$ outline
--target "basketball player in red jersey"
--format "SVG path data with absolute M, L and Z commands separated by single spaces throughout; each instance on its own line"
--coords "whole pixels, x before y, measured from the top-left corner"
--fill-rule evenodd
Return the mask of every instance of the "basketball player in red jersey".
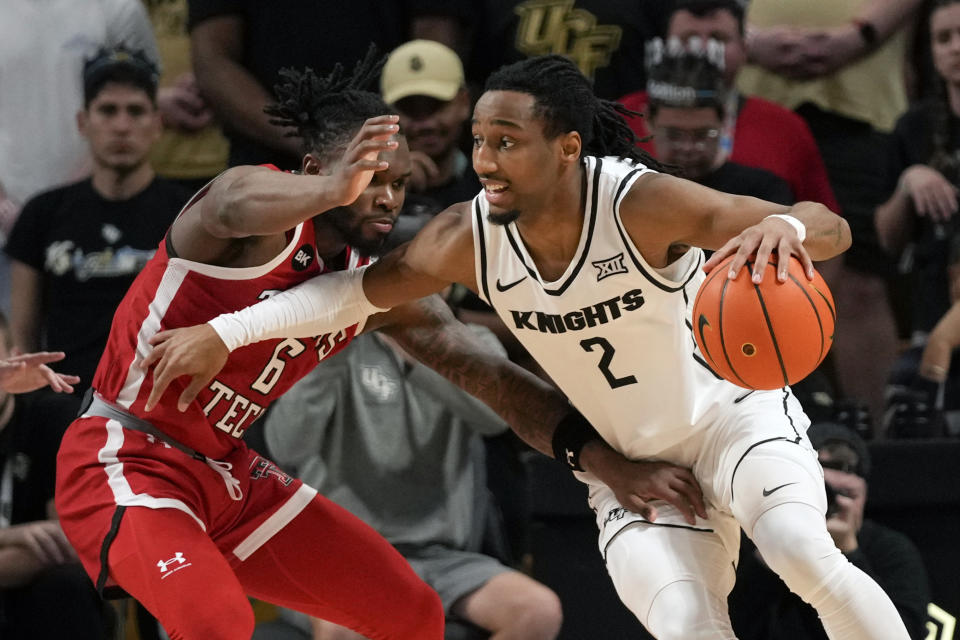
M 823 472 L 805 433 L 809 420 L 788 387 L 771 391 L 747 391 L 713 374 L 696 348 L 691 305 L 705 270 L 734 255 L 725 277 L 744 278 L 746 266 L 758 283 L 772 252 L 778 253 L 777 280 L 785 281 L 789 255 L 797 256 L 812 279 L 812 260 L 830 259 L 850 246 L 849 226 L 822 205 L 806 201 L 789 208 L 754 198 L 728 195 L 651 169 L 658 165 L 638 150 L 620 106 L 597 99 L 577 66 L 561 56 L 542 56 L 506 66 L 489 78 L 473 115 L 473 165 L 485 188 L 472 202 L 455 205 L 438 215 L 411 241 L 366 270 L 359 293 L 367 305 L 390 306 L 437 290 L 453 280 L 465 284 L 484 298 L 584 416 L 535 433 L 519 431 L 534 447 L 567 463 L 588 486 L 588 499 L 597 516 L 599 550 L 620 598 L 658 640 L 731 640 L 735 637 L 727 610 L 727 596 L 734 582 L 741 528 L 752 539 L 769 567 L 818 612 L 832 640 L 905 640 L 909 637 L 894 605 L 878 584 L 843 555 L 826 529 Z M 321 276 L 230 316 L 244 330 L 242 336 L 217 322 L 155 335 L 156 395 L 167 381 L 184 374 L 207 379 L 231 347 L 274 335 L 301 335 L 285 318 L 309 322 L 292 303 L 316 305 L 332 318 L 343 299 L 335 292 L 339 274 Z M 582 458 L 608 446 L 631 460 L 664 460 L 691 467 L 707 502 L 707 518 L 686 519 L 669 504 L 656 502 L 657 517 L 582 463 Z M 700 246 L 718 250 L 708 263 Z
M 94 379 L 94 396 L 64 437 L 58 460 L 57 508 L 64 530 L 98 588 L 116 583 L 145 605 L 174 639 L 207 640 L 250 638 L 255 623 L 248 595 L 343 625 L 374 639 L 440 640 L 444 631 L 440 599 L 417 577 L 398 553 L 370 528 L 244 445 L 244 430 L 277 397 L 324 358 L 346 346 L 374 308 L 362 307 L 345 329 L 301 339 L 270 340 L 237 350 L 212 382 L 192 402 L 177 408 L 173 402 L 146 407 L 153 380 L 140 365 L 151 337 L 159 330 L 205 322 L 221 313 L 239 309 L 323 272 L 344 271 L 359 285 L 362 270 L 390 230 L 401 205 L 411 161 L 396 120 L 376 95 L 359 89 L 378 71 L 370 56 L 347 77 L 338 68 L 327 77 L 289 72 L 271 113 L 280 124 L 297 127 L 307 149 L 300 176 L 261 167 L 236 167 L 225 172 L 190 201 L 116 312 L 108 344 Z M 549 429 L 571 411 L 568 402 L 549 386 L 506 361 L 489 357 L 438 300 L 428 300 L 377 316 L 406 347 L 498 409 L 509 422 L 528 430 Z M 688 470 L 662 463 L 633 463 L 616 456 L 606 468 L 632 482 L 637 495 L 671 497 L 691 516 L 702 509 L 699 491 Z

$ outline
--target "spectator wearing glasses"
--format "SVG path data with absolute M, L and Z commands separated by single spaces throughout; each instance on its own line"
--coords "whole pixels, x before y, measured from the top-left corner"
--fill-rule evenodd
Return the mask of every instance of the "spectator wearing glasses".
M 723 74 L 726 84 L 725 118 L 720 143 L 731 159 L 738 164 L 770 171 L 789 183 L 794 200 L 820 202 L 833 211 L 840 211 L 828 180 L 824 164 L 811 133 L 803 119 L 791 111 L 767 100 L 739 92 L 735 81 L 747 58 L 744 23 L 745 0 L 674 0 L 666 25 L 665 39 L 678 38 L 683 42 L 715 40 L 723 44 Z M 645 90 L 623 96 L 619 101 L 631 110 L 642 112 L 648 101 L 648 96 Z M 647 138 L 650 134 L 647 121 L 639 116 L 627 119 L 638 137 Z M 640 146 L 650 152 L 654 149 L 649 139 Z
M 823 468 L 828 501 L 827 527 L 837 546 L 852 563 L 876 580 L 893 601 L 911 637 L 916 640 L 926 637 L 926 611 L 930 596 L 926 572 L 918 550 L 905 535 L 865 518 L 864 514 L 871 463 L 869 451 L 863 439 L 849 428 L 832 422 L 812 424 L 807 433 Z M 730 609 L 734 630 L 740 640 L 771 640 L 775 638 L 789 638 L 793 640 L 826 640 L 826 635 L 814 609 L 790 592 L 782 582 L 765 564 L 748 538 L 742 538 L 736 585 L 730 595 Z
M 646 114 L 652 130 L 656 156 L 660 161 L 680 167 L 684 177 L 717 190 L 740 195 L 748 195 L 787 205 L 793 204 L 793 195 L 787 182 L 768 171 L 731 162 L 721 143 L 726 112 L 727 92 L 723 76 L 723 47 L 714 41 L 683 44 L 676 38 L 665 43 L 658 39 L 651 42 L 647 52 L 650 68 L 647 88 L 649 97 Z

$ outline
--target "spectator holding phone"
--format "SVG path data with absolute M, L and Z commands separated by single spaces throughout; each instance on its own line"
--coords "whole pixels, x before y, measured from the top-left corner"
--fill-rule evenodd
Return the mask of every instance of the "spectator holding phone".
M 873 578 L 888 594 L 899 612 L 911 637 L 918 640 L 926 637 L 926 611 L 930 596 L 926 572 L 919 552 L 913 543 L 901 533 L 865 518 L 864 514 L 871 463 L 869 451 L 863 439 L 851 429 L 831 421 L 812 424 L 807 433 L 823 468 L 828 501 L 827 527 L 837 546 L 851 562 Z M 788 590 L 782 582 L 765 564 L 753 545 L 743 537 L 736 583 L 730 597 L 730 611 L 734 629 L 741 640 L 772 640 L 777 637 L 795 640 L 827 640 L 814 609 Z

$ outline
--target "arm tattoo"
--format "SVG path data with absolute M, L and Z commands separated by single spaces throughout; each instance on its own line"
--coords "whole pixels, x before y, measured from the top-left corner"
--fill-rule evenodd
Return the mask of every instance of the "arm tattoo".
M 833 236 L 835 237 L 834 246 L 839 246 L 842 242 L 843 237 L 842 228 L 840 222 L 837 222 L 836 227 L 833 229 L 821 231 L 816 234 L 817 237 L 828 237 Z
M 569 404 L 560 392 L 533 374 L 503 358 L 489 352 L 467 327 L 455 319 L 447 306 L 436 295 L 416 302 L 416 311 L 408 321 L 384 329 L 409 353 L 467 392 L 484 402 L 497 412 L 526 443 L 552 458 L 552 437 L 555 426 L 569 410 Z

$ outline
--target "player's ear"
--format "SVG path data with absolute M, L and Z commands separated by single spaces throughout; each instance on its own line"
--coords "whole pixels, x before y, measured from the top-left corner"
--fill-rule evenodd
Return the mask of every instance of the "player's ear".
M 580 134 L 576 131 L 571 131 L 562 135 L 560 141 L 561 156 L 564 162 L 570 162 L 575 163 L 579 161 L 582 150 L 582 140 Z
M 322 164 L 319 158 L 312 152 L 310 152 L 303 157 L 301 171 L 305 175 L 321 175 Z

